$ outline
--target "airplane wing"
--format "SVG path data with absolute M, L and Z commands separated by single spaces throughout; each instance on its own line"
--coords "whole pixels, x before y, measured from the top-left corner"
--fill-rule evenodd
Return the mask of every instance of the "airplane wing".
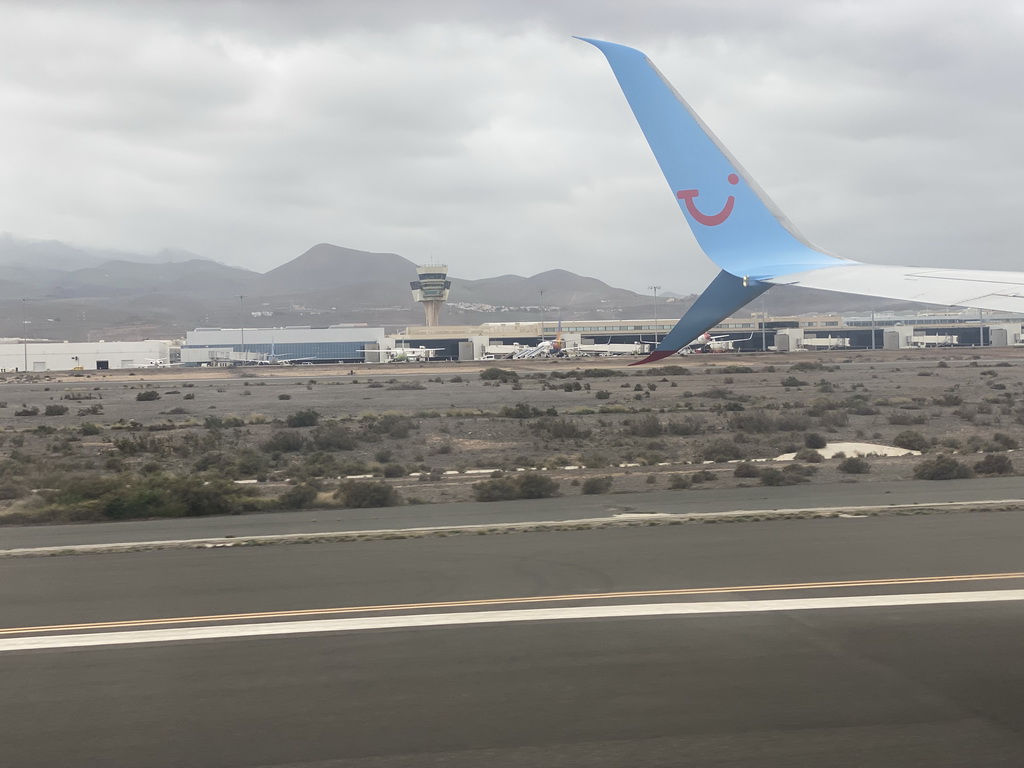
M 766 281 L 776 285 L 795 285 L 826 290 L 945 305 L 971 307 L 1024 314 L 1024 274 L 1015 272 L 907 267 L 853 263 L 845 266 L 830 267 L 775 277 Z
M 893 299 L 1024 313 L 1024 273 L 865 264 L 830 254 L 804 238 L 643 53 L 627 46 L 579 37 L 603 52 L 702 251 L 723 270 L 676 325 L 642 364 L 666 358 L 774 285 L 791 285 Z

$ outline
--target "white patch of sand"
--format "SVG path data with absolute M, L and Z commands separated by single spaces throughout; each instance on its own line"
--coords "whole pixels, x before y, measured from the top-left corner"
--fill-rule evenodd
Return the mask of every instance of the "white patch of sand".
M 847 457 L 854 456 L 893 456 L 920 455 L 920 451 L 904 449 L 893 446 L 866 443 L 850 442 L 836 442 L 827 444 L 825 448 L 815 449 L 825 458 L 832 458 L 837 453 L 844 453 Z M 776 457 L 775 461 L 789 461 L 795 459 L 795 453 L 787 453 Z

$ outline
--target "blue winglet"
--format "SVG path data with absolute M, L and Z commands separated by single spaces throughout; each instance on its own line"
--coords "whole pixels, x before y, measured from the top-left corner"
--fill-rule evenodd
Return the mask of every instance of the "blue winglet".
M 746 281 L 723 270 L 701 295 L 669 333 L 662 339 L 657 348 L 644 359 L 630 365 L 640 365 L 660 360 L 672 355 L 740 308 L 759 296 L 770 288 L 772 284 Z
M 849 263 L 845 260 L 821 251 L 801 236 L 646 56 L 640 51 L 618 44 L 584 38 L 577 38 L 596 46 L 605 55 L 670 187 L 704 253 L 726 272 L 749 281 L 769 278 L 810 269 Z

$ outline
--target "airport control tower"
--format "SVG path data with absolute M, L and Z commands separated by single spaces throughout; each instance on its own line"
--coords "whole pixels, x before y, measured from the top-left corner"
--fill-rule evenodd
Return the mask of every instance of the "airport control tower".
M 439 325 L 441 306 L 447 301 L 451 284 L 447 277 L 448 265 L 424 265 L 417 267 L 418 280 L 410 283 L 414 300 L 424 305 L 426 326 L 435 326 Z

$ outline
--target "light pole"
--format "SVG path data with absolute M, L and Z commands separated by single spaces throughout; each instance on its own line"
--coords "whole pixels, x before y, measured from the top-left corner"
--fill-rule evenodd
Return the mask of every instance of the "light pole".
M 540 304 L 539 308 L 540 312 L 540 326 L 541 336 L 540 340 L 542 344 L 545 338 L 544 331 L 544 310 L 543 299 L 544 291 L 542 288 L 539 292 L 540 298 Z
M 661 286 L 659 285 L 653 285 L 648 288 L 653 291 L 654 299 L 654 324 L 655 348 L 657 348 L 659 342 L 658 339 L 658 325 L 657 302 L 657 293 Z
M 27 372 L 28 365 L 27 350 L 27 331 L 26 308 L 26 299 L 22 298 L 22 328 L 23 334 L 22 338 L 23 342 L 24 362 L 23 372 Z
M 761 323 L 762 335 L 762 352 L 767 352 L 767 322 L 766 299 L 762 293 L 762 319 Z
M 246 359 L 245 351 L 244 328 L 244 295 L 239 295 L 240 305 L 240 356 L 244 366 Z

